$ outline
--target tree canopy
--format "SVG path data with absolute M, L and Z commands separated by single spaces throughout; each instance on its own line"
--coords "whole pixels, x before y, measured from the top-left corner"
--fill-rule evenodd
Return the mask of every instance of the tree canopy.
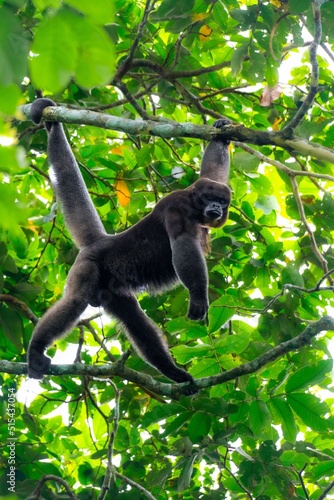
M 194 499 L 320 500 L 334 498 L 333 330 L 334 220 L 333 78 L 334 58 L 334 0 L 139 0 L 9 0 L 0 2 L 0 328 L 1 428 L 0 497 L 12 499 Z M 208 257 L 210 305 L 208 326 L 185 319 L 189 294 L 181 287 L 153 297 L 143 292 L 139 297 L 142 308 L 164 331 L 175 360 L 195 377 L 200 392 L 190 397 L 138 357 L 124 337 L 120 325 L 97 309 L 87 311 L 69 336 L 57 342 L 57 353 L 48 376 L 37 386 L 26 380 L 26 351 L 35 323 L 63 293 L 66 277 L 77 253 L 54 198 L 48 177 L 45 129 L 30 122 L 30 103 L 38 96 L 51 97 L 60 107 L 45 109 L 44 118 L 63 122 L 92 199 L 109 234 L 129 228 L 147 214 L 161 197 L 176 189 L 185 188 L 196 180 L 206 142 L 217 133 L 211 124 L 223 115 L 232 121 L 220 132 L 230 141 L 232 205 L 227 225 L 211 232 L 211 252 Z

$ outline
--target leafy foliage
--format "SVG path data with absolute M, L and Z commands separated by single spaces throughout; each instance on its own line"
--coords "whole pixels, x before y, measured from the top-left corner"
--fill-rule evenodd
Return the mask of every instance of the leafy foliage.
M 0 358 L 6 361 L 25 362 L 28 343 L 36 320 L 63 292 L 67 273 L 77 254 L 56 204 L 47 173 L 46 132 L 23 118 L 17 106 L 30 102 L 42 91 L 60 104 L 134 120 L 150 118 L 198 124 L 210 123 L 223 115 L 253 131 L 287 131 L 281 138 L 281 146 L 232 144 L 231 185 L 234 197 L 227 226 L 212 232 L 212 252 L 208 258 L 211 302 L 208 327 L 185 320 L 188 296 L 181 287 L 158 296 L 141 295 L 141 306 L 165 331 L 175 359 L 197 378 L 212 377 L 195 397 L 171 400 L 157 384 L 155 392 L 117 376 L 112 380 L 82 376 L 45 377 L 36 394 L 24 385 L 25 375 L 13 375 L 1 365 L 1 424 L 0 497 L 13 499 L 52 498 L 132 498 L 271 499 L 330 499 L 334 468 L 333 433 L 332 332 L 322 332 L 307 346 L 289 352 L 253 373 L 246 373 L 227 383 L 215 384 L 214 376 L 252 361 L 304 331 L 307 324 L 329 313 L 334 289 L 330 271 L 334 268 L 333 166 L 316 153 L 330 154 L 333 141 L 333 84 L 334 2 L 328 1 L 294 0 L 182 0 L 144 1 L 11 0 L 0 3 L 0 212 L 0 329 Z M 174 189 L 185 188 L 196 179 L 204 144 L 197 139 L 136 136 L 91 126 L 74 125 L 69 122 L 66 129 L 90 193 L 109 233 L 120 232 L 145 216 L 160 197 Z M 58 342 L 59 361 L 73 362 L 79 355 L 83 364 L 103 365 L 120 359 L 129 346 L 116 323 L 91 311 L 67 338 Z M 18 389 L 19 402 L 15 403 L 15 489 L 9 490 L 11 395 Z M 125 366 L 164 382 L 168 382 L 132 352 Z M 295 137 L 301 138 L 305 153 L 297 156 L 286 141 Z M 309 45 L 318 49 L 316 60 L 310 56 Z M 321 48 L 315 41 L 322 26 Z

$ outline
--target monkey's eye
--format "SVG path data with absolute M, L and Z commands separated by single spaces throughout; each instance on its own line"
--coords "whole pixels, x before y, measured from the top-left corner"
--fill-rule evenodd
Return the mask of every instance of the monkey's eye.
M 210 203 L 216 203 L 220 205 L 222 209 L 223 209 L 227 208 L 228 204 L 228 203 L 225 199 L 214 197 L 216 196 L 210 196 L 210 195 L 205 197 L 205 200 L 207 204 Z

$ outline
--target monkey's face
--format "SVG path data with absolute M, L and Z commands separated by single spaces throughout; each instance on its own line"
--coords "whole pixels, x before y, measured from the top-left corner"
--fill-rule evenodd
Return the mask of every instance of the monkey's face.
M 192 203 L 199 213 L 198 215 L 200 223 L 204 226 L 214 227 L 217 228 L 222 226 L 226 222 L 228 215 L 228 210 L 231 200 L 231 192 L 227 185 L 203 178 L 197 181 L 192 187 L 191 196 L 192 194 Z

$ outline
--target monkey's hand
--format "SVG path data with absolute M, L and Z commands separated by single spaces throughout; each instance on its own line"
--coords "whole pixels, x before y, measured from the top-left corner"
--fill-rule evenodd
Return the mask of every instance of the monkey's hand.
M 28 377 L 36 379 L 42 379 L 43 377 L 48 371 L 51 364 L 51 358 L 50 358 L 44 354 L 44 349 L 41 351 L 40 347 L 35 347 L 32 345 L 30 345 L 28 355 Z
M 200 300 L 190 299 L 190 303 L 188 313 L 187 315 L 189 319 L 194 320 L 202 320 L 206 321 L 209 306 L 207 298 Z
M 233 122 L 227 118 L 224 117 L 224 118 L 218 120 L 214 122 L 213 126 L 217 128 L 220 128 L 226 125 L 232 124 Z
M 52 106 L 56 106 L 56 105 L 51 99 L 43 98 L 39 98 L 34 101 L 31 106 L 30 113 L 32 119 L 34 123 L 38 124 L 42 121 L 43 112 L 46 107 Z M 46 123 L 50 123 L 52 122 L 48 122 Z

